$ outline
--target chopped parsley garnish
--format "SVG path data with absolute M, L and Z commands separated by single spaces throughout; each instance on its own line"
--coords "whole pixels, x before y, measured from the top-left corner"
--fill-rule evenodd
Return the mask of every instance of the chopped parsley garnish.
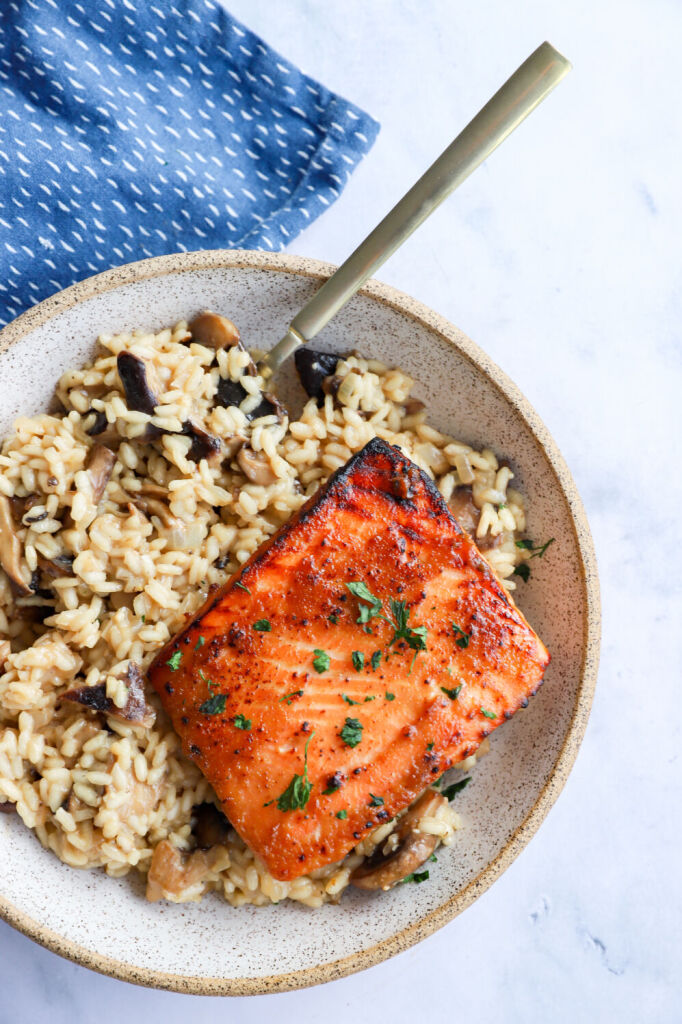
M 517 575 L 525 582 L 527 582 L 531 574 L 529 565 L 525 562 L 521 562 L 513 571 L 513 575 Z
M 480 708 L 481 713 L 488 719 L 496 719 L 497 717 L 496 713 L 485 709 L 484 708 Z
M 395 698 L 395 694 L 394 694 L 390 692 L 386 692 L 385 695 L 385 699 L 388 701 L 393 701 Z
M 224 712 L 226 703 L 226 694 L 215 694 L 202 703 L 199 708 L 200 713 L 207 715 L 215 715 Z
M 391 598 L 389 602 L 392 619 L 383 614 L 383 601 L 371 593 L 365 583 L 361 581 L 355 581 L 346 585 L 350 592 L 365 604 L 360 604 L 357 622 L 365 626 L 366 631 L 370 631 L 367 623 L 377 616 L 394 628 L 394 634 L 389 643 L 389 647 L 400 640 L 404 640 L 410 648 L 417 652 L 426 649 L 427 626 L 410 627 L 408 623 L 410 610 L 404 601 Z
M 209 690 L 209 693 L 211 693 L 215 685 L 211 679 L 206 677 L 202 669 L 198 669 L 198 673 L 203 682 L 205 682 Z
M 551 544 L 555 541 L 555 538 L 551 538 L 543 545 L 535 546 L 532 541 L 525 539 L 515 541 L 516 547 L 530 552 L 530 558 L 542 558 Z M 525 561 L 514 568 L 513 574 L 518 576 L 525 582 L 527 582 L 531 574 L 530 566 Z
M 364 702 L 368 702 L 372 701 L 376 699 L 376 695 L 369 695 L 364 697 Z
M 239 729 L 245 731 L 249 731 L 252 726 L 252 722 L 248 719 L 242 714 L 239 714 L 234 717 L 233 722 L 234 726 Z
M 335 813 L 335 817 L 340 820 L 346 820 L 348 815 L 347 810 L 343 809 Z
M 363 726 L 359 720 L 350 717 L 346 717 L 344 725 L 340 733 L 340 737 L 347 746 L 354 747 L 360 743 L 362 738 Z
M 265 619 L 260 619 L 254 623 L 252 628 L 256 631 L 261 632 L 271 632 L 271 624 L 269 620 Z
M 342 694 L 342 698 L 347 704 L 352 705 L 357 705 L 361 703 L 360 701 L 357 701 L 350 698 L 345 694 Z
M 472 777 L 467 777 L 459 781 L 454 783 L 442 790 L 442 794 L 449 802 L 470 783 Z
M 433 750 L 434 746 L 434 742 L 432 741 L 427 745 L 426 750 L 429 751 Z
M 450 700 L 456 700 L 462 688 L 462 684 L 458 684 L 455 688 L 440 687 L 443 693 L 444 693 L 448 696 Z
M 334 612 L 328 616 L 328 621 L 333 624 L 338 624 L 339 618 L 338 613 Z
M 369 795 L 370 797 L 369 806 L 375 807 L 379 807 L 384 805 L 384 799 L 371 793 Z
M 146 622 L 146 615 L 142 614 L 141 619 L 142 624 L 145 624 Z
M 354 668 L 358 671 L 362 671 L 364 667 L 365 661 L 365 656 L 363 652 L 355 650 L 351 655 Z
M 401 880 L 400 884 L 413 883 L 419 884 L 425 881 L 429 878 L 429 871 L 428 869 L 424 871 L 411 873 Z
M 549 547 L 556 539 L 552 538 L 543 545 L 535 546 L 531 541 L 527 539 L 516 541 L 516 547 L 520 549 L 530 551 L 531 553 L 530 557 L 543 557 Z
M 166 663 L 170 667 L 171 671 L 175 671 L 179 668 L 182 657 L 182 653 L 179 649 L 172 654 L 172 655 Z
M 295 774 L 288 786 L 277 800 L 277 806 L 280 811 L 296 810 L 304 808 L 308 802 L 313 785 L 308 778 L 307 762 L 308 746 L 314 735 L 314 731 L 306 742 L 304 749 L 304 768 L 303 775 Z
M 356 621 L 361 624 L 365 624 L 375 617 L 381 615 L 383 606 L 381 600 L 371 593 L 365 583 L 361 581 L 356 581 L 346 584 L 347 589 L 359 600 L 368 604 L 359 606 L 359 616 Z
M 290 705 L 295 697 L 302 696 L 304 691 L 301 689 L 299 689 L 281 697 L 278 702 L 286 702 L 287 705 Z
M 398 641 L 403 641 L 415 652 L 407 674 L 411 673 L 418 653 L 427 648 L 427 627 L 423 625 L 414 627 L 408 625 L 410 611 L 405 601 L 390 598 L 389 602 L 392 618 L 388 618 L 383 612 L 383 603 L 379 598 L 372 594 L 363 582 L 358 581 L 345 585 L 360 600 L 368 603 L 360 606 L 360 615 L 356 622 L 363 624 L 365 632 L 372 632 L 367 623 L 373 618 L 378 617 L 392 626 L 394 632 L 389 644 L 389 648 Z M 371 660 L 371 669 L 376 670 L 381 658 L 381 652 L 377 650 Z
M 389 602 L 394 619 L 392 623 L 395 633 L 389 644 L 391 647 L 397 640 L 404 640 L 410 648 L 418 652 L 426 649 L 427 627 L 422 625 L 413 628 L 408 626 L 410 611 L 405 602 L 391 598 Z
M 461 649 L 467 649 L 472 633 L 468 633 L 459 626 L 453 621 L 451 625 L 456 638 L 455 641 L 456 645 Z
M 316 672 L 323 673 L 329 669 L 330 665 L 330 657 L 326 651 L 319 649 L 315 649 L 314 652 L 313 666 Z
M 205 639 L 203 635 L 200 635 L 194 648 L 194 652 L 200 649 L 205 643 Z
M 240 588 L 247 592 L 252 597 L 250 589 L 245 585 L 245 584 L 240 581 L 236 581 L 235 586 Z

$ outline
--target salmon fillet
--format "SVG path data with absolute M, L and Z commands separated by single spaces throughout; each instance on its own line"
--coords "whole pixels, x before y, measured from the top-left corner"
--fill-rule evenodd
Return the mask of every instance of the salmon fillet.
M 236 576 L 210 598 L 196 618 L 159 653 L 148 674 L 190 756 L 210 781 L 230 822 L 275 878 L 287 881 L 343 858 L 369 832 L 398 813 L 452 765 L 474 752 L 484 737 L 525 704 L 538 687 L 550 656 L 467 535 L 460 529 L 431 480 L 395 448 L 376 438 L 334 475 L 271 540 L 262 546 Z

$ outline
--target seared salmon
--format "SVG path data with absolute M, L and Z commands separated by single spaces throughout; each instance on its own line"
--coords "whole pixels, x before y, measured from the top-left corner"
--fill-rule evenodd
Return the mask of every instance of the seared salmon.
M 539 686 L 550 656 L 466 533 L 457 525 L 432 481 L 397 449 L 376 438 L 330 478 L 299 512 L 206 604 L 195 619 L 162 650 L 149 675 L 187 752 L 210 781 L 229 821 L 277 879 L 289 880 L 341 859 L 371 831 L 403 809 L 452 765 L 471 754 L 488 734 L 526 703 Z

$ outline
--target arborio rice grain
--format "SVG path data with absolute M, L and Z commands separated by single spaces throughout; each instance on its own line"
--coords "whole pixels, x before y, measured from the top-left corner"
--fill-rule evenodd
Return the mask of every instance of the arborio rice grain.
M 375 435 L 397 445 L 435 480 L 445 500 L 478 542 L 507 589 L 515 566 L 528 555 L 514 543 L 526 525 L 522 496 L 509 485 L 514 475 L 488 448 L 479 452 L 427 425 L 423 405 L 409 398 L 413 382 L 404 372 L 354 354 L 338 361 L 336 397 L 326 396 L 320 409 L 311 398 L 295 422 L 274 412 L 249 421 L 248 415 L 260 404 L 263 381 L 253 374 L 250 354 L 237 346 L 217 351 L 193 341 L 184 321 L 157 334 L 138 332 L 100 338 L 100 353 L 91 365 L 64 373 L 56 390 L 64 412 L 19 418 L 0 455 L 0 501 L 13 529 L 3 528 L 3 566 L 14 565 L 15 581 L 0 570 L 0 809 L 13 810 L 62 861 L 75 867 L 102 867 L 114 877 L 136 869 L 148 875 L 148 896 L 182 901 L 199 899 L 206 890 L 217 890 L 233 906 L 293 899 L 312 907 L 339 899 L 354 869 L 379 846 L 390 852 L 396 821 L 381 826 L 342 861 L 289 883 L 275 880 L 233 831 L 207 850 L 198 848 L 192 830 L 194 807 L 213 799 L 209 784 L 181 751 L 179 741 L 151 689 L 146 698 L 157 714 L 152 728 L 85 710 L 59 698 L 73 687 L 102 685 L 114 711 L 128 701 L 127 672 L 132 664 L 144 672 L 156 651 L 203 604 L 210 588 L 223 583 L 336 470 Z M 156 373 L 160 402 L 152 416 L 129 408 L 117 370 L 117 354 L 131 351 Z M 219 439 L 231 457 L 215 462 L 190 458 L 192 438 L 181 433 L 188 420 Z M 100 498 L 88 460 L 97 439 L 115 450 L 117 457 Z M 419 826 L 449 846 L 461 822 L 450 806 Z M 241 406 L 219 406 L 215 400 L 220 377 L 242 383 Z M 246 476 L 237 452 L 243 442 L 255 455 L 263 483 Z

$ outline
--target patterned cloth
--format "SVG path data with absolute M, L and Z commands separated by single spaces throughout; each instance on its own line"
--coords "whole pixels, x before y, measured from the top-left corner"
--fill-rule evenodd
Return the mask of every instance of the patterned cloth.
M 43 298 L 81 278 L 125 262 L 169 252 L 226 247 L 281 249 L 338 197 L 355 166 L 372 145 L 379 127 L 368 115 L 299 71 L 210 0 L 0 0 L 0 325 Z

